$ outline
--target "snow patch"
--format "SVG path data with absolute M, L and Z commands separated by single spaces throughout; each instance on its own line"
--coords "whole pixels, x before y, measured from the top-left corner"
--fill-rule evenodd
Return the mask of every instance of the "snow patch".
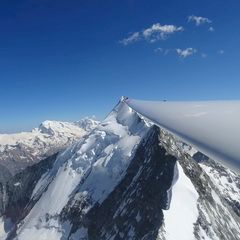
M 4 217 L 0 217 L 0 239 L 3 240 L 7 238 L 8 234 L 10 231 L 12 227 L 12 223 L 10 219 L 9 218 L 7 219 Z
M 179 178 L 175 184 L 172 188 L 172 194 L 173 196 L 169 210 L 164 210 L 164 224 L 165 234 L 166 240 L 174 240 L 179 239 L 190 240 L 195 239 L 194 234 L 194 224 L 197 220 L 198 216 L 197 201 L 199 196 L 191 182 L 184 173 L 182 168 L 179 163 L 175 163 L 178 169 L 178 173 Z

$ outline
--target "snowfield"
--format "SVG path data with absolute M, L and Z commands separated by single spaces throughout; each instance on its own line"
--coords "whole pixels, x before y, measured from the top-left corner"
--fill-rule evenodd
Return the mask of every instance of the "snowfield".
M 240 171 L 240 149 L 239 145 L 240 139 L 240 129 L 239 125 L 240 113 L 240 101 L 226 101 L 184 102 L 152 101 L 144 101 L 131 99 L 127 99 L 126 103 L 137 112 L 149 119 L 159 126 L 169 131 L 179 137 L 188 144 L 192 145 L 201 152 L 212 158 L 237 171 Z

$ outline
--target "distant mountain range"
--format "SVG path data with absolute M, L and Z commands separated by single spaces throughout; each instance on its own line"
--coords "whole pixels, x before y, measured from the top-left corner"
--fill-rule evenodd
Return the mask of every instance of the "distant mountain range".
M 34 129 L 30 132 L 25 132 L 14 134 L 0 134 L 0 169 L 3 168 L 11 174 L 15 174 L 26 167 L 33 164 L 62 150 L 73 143 L 96 127 L 98 121 L 89 118 L 85 118 L 77 122 L 71 122 L 49 121 L 45 121 L 41 123 L 39 127 Z

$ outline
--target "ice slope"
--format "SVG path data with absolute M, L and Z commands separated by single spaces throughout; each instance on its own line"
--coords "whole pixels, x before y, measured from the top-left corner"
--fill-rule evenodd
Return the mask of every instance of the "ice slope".
M 184 173 L 180 164 L 176 162 L 175 169 L 175 177 L 178 178 L 174 180 L 174 184 L 172 190 L 172 198 L 170 208 L 170 210 L 164 211 L 164 227 L 166 240 L 174 240 L 178 239 L 191 240 L 195 238 L 193 228 L 194 224 L 197 220 L 198 216 L 197 201 L 199 196 L 193 185 L 190 180 Z M 182 219 L 184 215 L 184 220 Z
M 240 127 L 239 123 L 240 115 L 240 101 L 219 101 L 179 102 L 157 101 L 144 101 L 131 99 L 127 99 L 126 102 L 129 106 L 161 127 L 162 127 L 176 135 L 208 156 L 216 160 L 237 171 L 240 171 L 240 149 L 239 145 L 240 139 Z
M 0 164 L 8 168 L 13 175 L 20 169 L 49 156 L 65 148 L 81 137 L 85 135 L 95 127 L 98 123 L 98 121 L 86 118 L 78 122 L 73 123 L 69 122 L 51 121 L 45 121 L 41 123 L 39 127 L 34 129 L 30 132 L 25 132 L 13 134 L 0 134 Z
M 101 203 L 124 176 L 127 168 L 131 161 L 131 158 L 137 145 L 148 130 L 147 124 L 143 121 L 139 122 L 139 118 L 125 103 L 120 103 L 108 116 L 105 120 L 94 129 L 90 134 L 83 138 L 77 143 L 68 149 L 58 157 L 51 171 L 42 177 L 34 189 L 32 199 L 37 199 L 41 196 L 29 213 L 19 225 L 16 239 L 21 240 L 36 239 L 40 240 L 51 239 L 60 239 L 69 233 L 71 227 L 67 223 L 64 226 L 59 223 L 61 210 L 69 203 L 72 198 L 76 200 L 81 198 L 90 199 L 84 211 L 88 211 L 96 202 Z

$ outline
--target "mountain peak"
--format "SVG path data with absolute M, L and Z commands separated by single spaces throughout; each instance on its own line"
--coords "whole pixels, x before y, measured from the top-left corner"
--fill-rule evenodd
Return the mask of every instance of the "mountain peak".
M 70 122 L 55 121 L 49 120 L 45 120 L 47 121 L 42 122 L 38 128 L 41 133 L 52 135 L 60 133 L 71 132 L 71 131 L 75 132 L 83 130 L 78 128 L 75 124 Z
M 20 170 L 23 167 L 33 164 L 51 155 L 64 149 L 85 135 L 93 129 L 98 123 L 98 121 L 89 118 L 85 118 L 77 122 L 65 122 L 59 121 L 47 120 L 41 123 L 38 128 L 34 128 L 32 131 L 13 134 L 0 134 L 0 164 L 4 165 L 8 170 L 14 174 Z
M 100 122 L 96 120 L 96 118 L 97 117 L 93 116 L 90 118 L 91 117 L 86 117 L 78 121 L 74 122 L 75 124 L 86 131 L 90 131 L 94 129 Z

